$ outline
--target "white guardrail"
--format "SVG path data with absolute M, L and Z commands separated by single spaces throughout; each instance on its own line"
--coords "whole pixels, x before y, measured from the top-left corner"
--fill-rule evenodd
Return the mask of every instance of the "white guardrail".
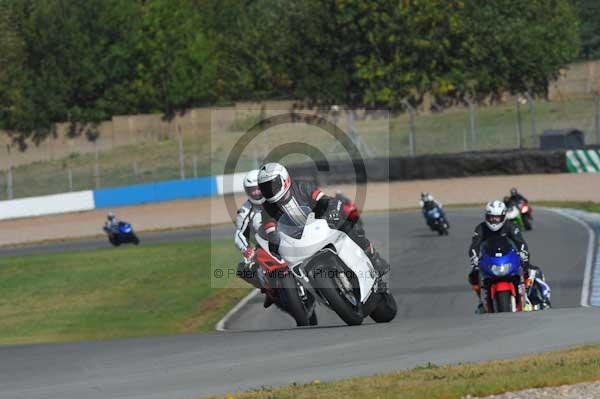
M 146 203 L 220 195 L 243 192 L 243 180 L 245 172 L 233 174 L 191 179 L 167 181 L 137 185 L 85 191 L 25 198 L 12 200 L 0 201 L 0 220 L 31 217 L 74 212 L 86 211 L 102 208 L 116 207 Z
M 29 217 L 39 216 L 63 213 L 93 210 L 95 208 L 94 201 L 93 191 L 86 191 L 67 193 L 19 199 L 14 200 L 0 201 L 0 220 Z

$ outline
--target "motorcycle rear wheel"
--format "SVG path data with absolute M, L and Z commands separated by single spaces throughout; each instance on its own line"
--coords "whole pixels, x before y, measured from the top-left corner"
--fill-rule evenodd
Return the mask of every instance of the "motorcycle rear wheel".
M 385 323 L 389 322 L 395 318 L 397 311 L 397 305 L 395 300 L 393 296 L 388 293 L 384 293 L 380 302 L 377 306 L 369 316 L 377 323 Z
M 529 217 L 525 216 L 524 216 L 522 220 L 523 220 L 523 223 L 525 230 L 529 231 L 532 230 L 532 226 Z
M 293 317 L 296 322 L 297 326 L 306 326 L 310 325 L 309 316 L 302 300 L 298 292 L 297 284 L 294 278 L 291 274 L 287 274 L 286 276 L 279 279 L 280 289 L 279 295 L 282 302 L 282 307 Z

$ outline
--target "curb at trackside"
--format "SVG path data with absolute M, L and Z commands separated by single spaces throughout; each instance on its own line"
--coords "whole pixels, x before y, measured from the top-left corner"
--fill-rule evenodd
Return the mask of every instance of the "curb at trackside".
M 254 289 L 234 306 L 215 326 L 215 331 L 227 331 L 226 325 L 231 317 L 232 317 L 238 312 L 251 300 L 261 291 L 257 289 Z
M 558 208 L 543 208 L 545 209 L 554 212 L 575 222 L 585 228 L 588 233 L 589 237 L 582 289 L 580 305 L 583 307 L 596 306 L 600 306 L 600 298 L 595 297 L 599 295 L 592 296 L 596 289 L 600 292 L 600 248 L 597 239 L 597 233 L 592 226 L 591 218 L 597 218 L 598 215 L 578 210 Z M 599 302 L 594 300 L 599 298 Z M 600 230 L 600 223 L 598 227 Z

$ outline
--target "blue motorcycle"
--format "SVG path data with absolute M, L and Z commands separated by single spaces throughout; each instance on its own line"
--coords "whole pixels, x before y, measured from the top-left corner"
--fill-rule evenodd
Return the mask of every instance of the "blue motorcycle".
M 137 245 L 141 242 L 135 233 L 131 224 L 123 221 L 120 221 L 115 227 L 111 229 L 104 227 L 103 230 L 107 233 L 109 242 L 114 246 L 118 246 L 122 244 L 129 243 L 134 243 L 132 244 Z
M 424 214 L 426 221 L 428 225 L 433 231 L 437 231 L 439 235 L 449 235 L 449 225 L 446 219 L 444 212 L 438 207 L 436 206 L 430 209 L 424 210 Z
M 483 243 L 481 247 L 479 264 L 481 280 L 482 285 L 488 293 L 487 298 L 482 298 L 483 304 L 487 313 L 508 312 L 518 312 L 523 311 L 524 307 L 528 305 L 523 286 L 523 271 L 519 254 L 515 243 L 505 237 L 499 237 L 490 239 Z

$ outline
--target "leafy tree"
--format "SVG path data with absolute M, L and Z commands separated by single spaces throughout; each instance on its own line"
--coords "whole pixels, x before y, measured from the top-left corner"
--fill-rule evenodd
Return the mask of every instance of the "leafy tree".
M 136 112 L 135 101 L 129 86 L 133 71 L 131 60 L 134 54 L 136 4 L 125 0 L 90 0 L 83 2 L 74 0 L 23 1 L 17 0 L 4 0 L 11 4 L 21 18 L 19 22 L 19 35 L 23 45 L 24 56 L 19 66 L 24 77 L 20 82 L 19 90 L 24 100 L 16 103 L 2 119 L 6 128 L 20 133 L 16 138 L 23 145 L 28 136 L 37 143 L 53 131 L 56 122 L 72 121 L 73 134 L 82 133 L 81 126 L 98 123 L 116 113 Z
M 593 0 L 383 0 L 376 2 L 365 0 L 263 0 L 259 1 L 213 0 L 0 0 L 0 127 L 9 130 L 22 145 L 28 137 L 37 142 L 52 133 L 56 122 L 71 121 L 73 134 L 89 133 L 92 140 L 94 125 L 117 114 L 160 112 L 168 119 L 191 107 L 232 101 L 283 98 L 300 99 L 312 103 L 399 107 L 404 97 L 418 103 L 426 93 L 435 95 L 440 103 L 459 102 L 465 93 L 477 96 L 527 90 L 542 95 L 560 67 L 572 60 L 578 51 L 578 17 L 573 2 L 579 1 L 585 57 L 594 55 L 597 18 L 592 17 L 598 8 Z
M 141 38 L 137 48 L 142 56 L 136 67 L 136 78 L 134 84 L 140 100 L 140 108 L 148 108 L 154 106 L 162 112 L 167 119 L 171 119 L 177 111 L 183 111 L 193 106 L 209 104 L 215 100 L 214 88 L 215 64 L 210 58 L 211 48 L 202 28 L 202 21 L 199 10 L 188 0 L 155 0 L 144 3 L 141 16 Z
M 579 10 L 579 15 L 581 22 L 580 28 L 581 42 L 581 57 L 585 59 L 600 59 L 600 2 L 596 0 L 575 0 Z
M 518 92 L 528 90 L 537 94 L 545 94 L 549 81 L 557 76 L 559 69 L 575 58 L 579 48 L 577 12 L 570 2 L 565 0 L 532 0 L 524 2 L 513 0 L 498 0 L 491 2 L 480 0 L 465 1 L 465 18 L 467 31 L 470 32 L 467 49 L 466 81 L 463 89 L 482 95 L 493 93 L 499 94 L 504 91 Z

